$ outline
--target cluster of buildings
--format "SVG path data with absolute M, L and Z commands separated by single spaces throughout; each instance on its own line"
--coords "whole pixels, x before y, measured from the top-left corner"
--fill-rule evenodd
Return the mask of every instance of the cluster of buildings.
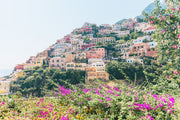
M 100 42 L 106 44 L 112 42 L 117 43 L 114 47 L 115 47 L 116 52 L 120 54 L 119 58 L 126 59 L 127 62 L 131 63 L 135 61 L 143 63 L 141 56 L 147 56 L 151 57 L 156 54 L 155 47 L 157 43 L 152 41 L 151 40 L 151 36 L 146 36 L 139 38 L 135 40 L 131 43 L 127 43 L 119 44 L 114 36 L 106 36 L 109 35 L 114 34 L 119 37 L 121 37 L 130 34 L 130 29 L 134 28 L 136 32 L 137 31 L 143 31 L 144 33 L 153 32 L 155 28 L 153 28 L 147 23 L 139 23 L 133 19 L 129 19 L 124 22 L 112 25 L 107 24 L 103 24 L 99 25 L 97 30 L 95 25 L 90 23 L 86 23 L 80 28 L 74 29 L 73 32 L 65 36 L 61 39 L 58 39 L 55 44 L 52 45 L 44 51 L 39 53 L 35 56 L 31 56 L 25 63 L 17 65 L 15 68 L 16 72 L 24 70 L 28 70 L 32 69 L 37 66 L 48 65 L 49 68 L 54 68 L 59 69 L 64 71 L 72 69 L 73 70 L 82 70 L 86 72 L 86 82 L 96 79 L 109 80 L 109 74 L 105 70 L 106 65 L 109 58 L 106 53 L 107 52 L 105 48 L 97 48 L 96 45 Z M 101 37 L 94 37 L 95 31 L 102 35 Z M 88 43 L 84 40 L 88 38 L 89 42 Z
M 119 44 L 115 46 L 116 51 L 121 54 L 121 58 L 126 60 L 129 63 L 134 63 L 132 62 L 136 61 L 140 63 L 143 64 L 143 59 L 141 58 L 145 56 L 150 57 L 154 57 L 156 53 L 156 49 L 155 48 L 157 44 L 157 42 L 155 42 L 151 41 L 151 36 L 147 35 L 148 36 L 140 37 L 138 38 L 131 43 L 129 43 Z

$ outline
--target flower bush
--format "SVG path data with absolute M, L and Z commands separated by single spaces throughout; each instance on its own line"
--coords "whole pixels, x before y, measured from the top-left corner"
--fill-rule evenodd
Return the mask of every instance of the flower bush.
M 160 78 L 156 79 L 156 83 L 161 83 L 158 85 L 165 86 L 166 86 L 165 89 L 175 89 L 179 88 L 180 82 L 180 73 L 179 75 L 180 67 L 180 51 L 179 47 L 180 43 L 180 16 L 179 18 L 180 12 L 180 1 L 178 0 L 165 0 L 166 4 L 166 8 L 162 8 L 160 4 L 160 0 L 155 0 L 156 6 L 156 8 L 148 18 L 150 24 L 156 28 L 155 35 L 154 33 L 153 40 L 154 40 L 158 42 L 157 49 L 158 53 L 156 57 L 156 60 L 157 64 L 161 66 L 161 67 L 157 69 L 156 73 L 158 73 L 159 77 Z
M 146 89 L 142 90 L 136 87 L 119 84 L 112 85 L 110 86 L 104 83 L 99 83 L 101 84 L 90 86 L 84 87 L 84 89 L 79 89 L 73 86 L 73 89 L 67 89 L 59 85 L 59 90 L 55 92 L 55 97 L 33 98 L 29 98 L 29 99 L 13 97 L 11 99 L 8 97 L 4 97 L 0 98 L 0 119 L 7 119 L 12 120 L 16 119 L 23 120 L 23 119 L 28 120 L 75 120 L 101 120 L 99 119 L 115 120 L 122 119 L 137 120 L 150 119 L 148 120 L 163 119 L 177 119 L 180 111 L 175 107 L 178 102 L 177 98 L 169 94 L 156 94 L 154 90 L 150 90 Z

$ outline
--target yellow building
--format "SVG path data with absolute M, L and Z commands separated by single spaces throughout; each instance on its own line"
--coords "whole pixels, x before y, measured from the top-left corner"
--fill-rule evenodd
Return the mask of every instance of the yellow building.
M 86 63 L 75 63 L 75 70 L 80 70 L 85 71 Z
M 24 70 L 30 70 L 34 68 L 35 66 L 36 68 L 36 65 L 29 63 L 25 63 L 24 66 Z
M 33 64 L 36 66 L 42 66 L 43 64 L 44 59 L 45 61 L 45 57 L 39 57 L 41 58 L 36 58 L 33 60 Z
M 13 76 L 13 81 L 17 81 L 18 79 L 19 78 L 24 77 L 26 75 L 24 71 L 18 71 L 13 74 L 14 78 Z
M 108 74 L 105 70 L 105 67 L 96 67 L 88 66 L 88 68 L 87 66 L 85 70 L 86 72 L 86 81 L 85 82 L 87 83 L 92 80 L 96 79 L 105 80 L 109 80 L 109 72 Z
M 24 70 L 30 70 L 37 66 L 41 67 L 43 65 L 43 61 L 47 58 L 45 57 L 41 57 L 39 58 L 35 58 L 28 60 L 28 62 L 23 64 L 24 66 Z
M 10 89 L 10 81 L 0 81 L 0 94 L 2 94 L 9 93 Z
M 72 69 L 73 70 L 80 70 L 84 71 L 86 66 L 86 63 L 79 63 L 69 62 L 71 63 L 67 63 L 66 66 L 66 70 Z

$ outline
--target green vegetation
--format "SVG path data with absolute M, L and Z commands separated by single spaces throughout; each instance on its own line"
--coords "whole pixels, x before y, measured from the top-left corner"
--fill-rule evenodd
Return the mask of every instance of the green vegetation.
M 56 89 L 59 84 L 62 85 L 64 85 L 64 81 L 74 85 L 77 84 L 86 82 L 85 81 L 85 71 L 76 71 L 72 70 L 64 71 L 60 71 L 59 69 L 55 69 L 49 68 L 44 69 L 37 67 L 35 69 L 23 71 L 27 74 L 25 76 L 14 82 L 11 86 L 11 92 L 14 93 L 18 91 L 22 93 L 23 95 L 24 96 L 29 97 L 30 95 L 35 96 L 41 97 L 42 96 L 47 95 L 51 92 Z

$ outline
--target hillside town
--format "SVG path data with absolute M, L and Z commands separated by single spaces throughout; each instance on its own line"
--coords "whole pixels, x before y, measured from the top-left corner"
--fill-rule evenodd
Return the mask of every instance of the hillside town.
M 156 52 L 155 46 L 158 44 L 154 41 L 152 41 L 152 37 L 151 35 L 156 29 L 147 22 L 141 22 L 137 19 L 127 19 L 127 20 L 112 25 L 108 24 L 102 24 L 98 26 L 95 24 L 85 22 L 82 27 L 74 29 L 71 33 L 66 35 L 62 38 L 57 40 L 56 43 L 50 46 L 46 49 L 44 51 L 40 52 L 35 56 L 31 56 L 25 63 L 18 64 L 15 68 L 9 79 L 5 78 L 0 80 L 0 85 L 1 85 L 0 89 L 1 93 L 9 93 L 9 88 L 11 81 L 15 81 L 24 74 L 23 70 L 28 70 L 32 69 L 37 66 L 42 67 L 42 66 L 52 68 L 58 69 L 62 71 L 73 70 L 80 70 L 85 72 L 86 83 L 92 80 L 96 79 L 105 80 L 109 80 L 109 75 L 106 71 L 106 64 L 113 60 L 117 60 L 121 59 L 129 63 L 137 62 L 143 65 L 143 56 L 150 57 L 155 56 Z

